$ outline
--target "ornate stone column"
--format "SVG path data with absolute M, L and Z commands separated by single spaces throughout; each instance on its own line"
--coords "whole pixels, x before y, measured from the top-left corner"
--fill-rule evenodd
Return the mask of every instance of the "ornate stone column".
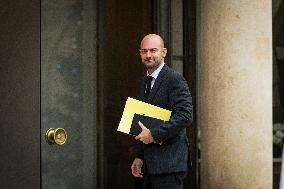
M 198 123 L 201 130 L 201 189 L 267 189 L 272 188 L 272 23 L 271 0 L 199 0 L 198 9 L 198 93 Z

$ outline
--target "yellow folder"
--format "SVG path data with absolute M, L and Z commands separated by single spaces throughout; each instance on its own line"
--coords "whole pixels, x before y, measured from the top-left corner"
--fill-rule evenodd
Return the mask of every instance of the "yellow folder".
M 129 97 L 128 98 L 125 105 L 123 114 L 117 130 L 118 131 L 128 134 L 129 134 L 133 119 L 135 113 L 139 114 L 143 114 L 151 117 L 160 119 L 166 121 L 170 121 L 171 111 L 152 105 Z

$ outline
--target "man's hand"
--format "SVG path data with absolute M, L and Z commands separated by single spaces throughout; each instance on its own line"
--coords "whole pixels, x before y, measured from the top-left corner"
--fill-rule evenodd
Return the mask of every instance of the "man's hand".
M 142 171 L 141 173 L 142 164 L 143 166 L 143 161 L 139 158 L 135 158 L 132 164 L 131 168 L 133 176 L 142 178 L 143 176 Z
M 147 128 L 139 121 L 138 123 L 141 128 L 142 128 L 142 132 L 134 138 L 137 140 L 139 140 L 145 144 L 149 144 L 153 142 L 154 140 L 152 136 L 151 131 Z

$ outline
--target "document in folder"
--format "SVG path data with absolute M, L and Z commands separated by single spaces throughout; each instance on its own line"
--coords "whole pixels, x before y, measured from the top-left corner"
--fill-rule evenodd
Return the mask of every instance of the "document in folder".
M 164 121 L 170 121 L 171 111 L 152 105 L 129 97 L 128 98 L 125 105 L 122 117 L 117 130 L 124 133 L 129 134 L 131 127 L 133 119 L 135 113 L 163 120 Z
M 138 123 L 139 121 L 144 124 L 143 125 L 149 129 L 153 128 L 154 127 L 159 127 L 162 123 L 163 125 L 164 121 L 160 119 L 154 118 L 152 117 L 139 114 L 136 114 L 135 112 L 133 119 L 129 134 L 136 136 L 141 133 L 142 130 Z

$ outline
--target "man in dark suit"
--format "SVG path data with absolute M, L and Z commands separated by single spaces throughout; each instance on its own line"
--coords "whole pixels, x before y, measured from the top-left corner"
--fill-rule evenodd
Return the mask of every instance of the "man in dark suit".
M 172 111 L 171 117 L 169 121 L 159 126 L 149 129 L 140 122 L 139 124 L 142 129 L 141 133 L 135 137 L 136 141 L 133 146 L 133 150 L 135 153 L 135 158 L 131 166 L 132 174 L 136 177 L 144 178 L 144 189 L 179 189 L 188 170 L 189 148 L 188 139 L 186 135 L 186 127 L 190 125 L 193 117 L 192 112 L 192 100 L 186 80 L 181 75 L 170 68 L 164 63 L 164 59 L 167 53 L 163 40 L 159 35 L 154 34 L 150 34 L 145 36 L 141 42 L 140 49 L 140 53 L 141 59 L 147 70 L 147 76 L 143 81 L 141 87 L 141 100 L 162 108 L 164 108 Z

